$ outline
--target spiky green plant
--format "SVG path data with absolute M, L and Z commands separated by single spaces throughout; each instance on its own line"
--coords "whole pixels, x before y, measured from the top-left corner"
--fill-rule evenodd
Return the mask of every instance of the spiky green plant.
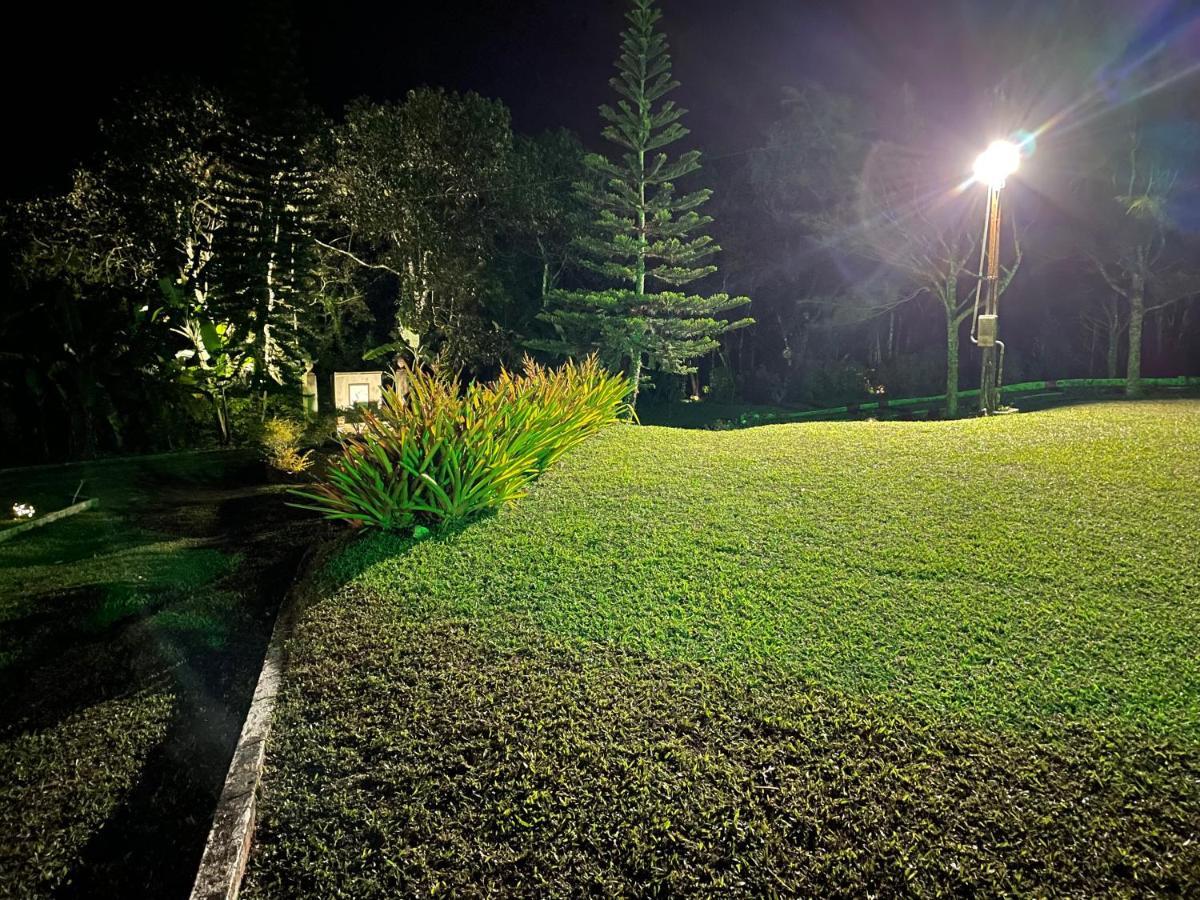
M 519 375 L 504 370 L 492 384 L 471 383 L 464 389 L 456 378 L 419 370 L 410 373 L 405 394 L 387 388 L 377 411 L 365 411 L 360 432 L 343 439 L 341 454 L 315 489 L 292 492 L 304 502 L 294 505 L 361 526 L 400 529 L 420 524 L 442 525 L 460 521 L 525 495 L 530 482 L 583 439 L 631 412 L 625 399 L 630 387 L 628 379 L 607 373 L 593 357 L 554 370 L 527 359 Z

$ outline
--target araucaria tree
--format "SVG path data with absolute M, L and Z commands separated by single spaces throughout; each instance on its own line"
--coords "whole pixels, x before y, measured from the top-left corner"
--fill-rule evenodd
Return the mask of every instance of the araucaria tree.
M 684 294 L 677 289 L 717 272 L 710 259 L 720 248 L 703 230 L 712 220 L 697 210 L 712 196 L 708 189 L 677 193 L 675 183 L 700 168 L 700 151 L 690 150 L 673 159 L 661 150 L 689 134 L 680 121 L 686 111 L 664 97 L 676 88 L 665 36 L 654 27 L 662 15 L 651 0 L 633 0 L 616 65 L 618 73 L 609 83 L 619 96 L 615 106 L 602 105 L 603 136 L 621 149 L 615 160 L 594 153 L 585 161 L 594 179 L 578 186 L 597 211 L 594 231 L 581 239 L 585 267 L 598 275 L 602 286 L 592 290 L 550 291 L 543 319 L 554 326 L 558 340 L 539 343 L 541 348 L 573 355 L 598 350 L 609 366 L 625 365 L 634 382 L 634 404 L 643 369 L 686 375 L 696 370 L 693 361 L 717 347 L 720 334 L 753 321 L 747 318 L 732 322 L 719 318 L 721 312 L 749 303 L 749 298 L 719 293 L 706 296 Z

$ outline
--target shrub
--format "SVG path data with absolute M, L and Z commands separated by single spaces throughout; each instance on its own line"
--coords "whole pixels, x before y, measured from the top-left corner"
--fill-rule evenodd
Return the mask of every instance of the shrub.
M 876 371 L 876 379 L 885 386 L 887 395 L 894 398 L 905 397 L 914 397 L 944 394 L 946 387 L 946 367 L 944 357 L 931 358 L 924 354 L 900 354 L 881 362 Z
M 669 404 L 678 403 L 688 399 L 690 388 L 690 376 L 664 372 L 657 372 L 653 374 L 652 391 L 644 393 L 645 399 L 653 403 L 660 403 Z
M 266 462 L 275 470 L 288 474 L 300 474 L 312 466 L 311 451 L 300 452 L 299 446 L 305 432 L 305 426 L 293 419 L 274 417 L 263 422 L 260 438 Z
M 263 444 L 266 422 L 272 417 L 288 420 L 294 419 L 295 411 L 301 408 L 301 399 L 297 390 L 278 390 L 265 395 L 259 394 L 230 393 L 226 400 L 228 410 L 230 437 L 232 443 L 241 446 L 259 446 Z M 211 406 L 207 406 L 205 414 L 211 418 Z
M 317 447 L 334 441 L 337 433 L 338 423 L 338 417 L 337 413 L 330 411 L 308 418 L 304 433 L 304 443 Z
M 783 402 L 787 393 L 787 382 L 783 377 L 760 363 L 755 369 L 746 376 L 743 388 L 743 398 L 751 403 L 777 405 Z
M 713 368 L 710 377 L 708 392 L 710 399 L 716 402 L 731 403 L 737 401 L 737 386 L 733 371 L 729 366 L 721 365 Z
M 492 384 L 471 383 L 464 391 L 457 380 L 434 372 L 410 371 L 406 396 L 385 388 L 378 411 L 364 410 L 361 433 L 342 438 L 342 452 L 315 490 L 293 492 L 306 503 L 296 505 L 354 524 L 396 530 L 423 523 L 448 525 L 525 495 L 528 484 L 570 448 L 630 410 L 626 400 L 631 388 L 627 379 L 607 373 L 593 357 L 552 371 L 526 358 L 521 375 L 504 370 Z
M 799 404 L 819 408 L 829 407 L 872 399 L 872 395 L 869 390 L 870 382 L 866 368 L 847 359 L 823 359 L 813 358 L 797 367 L 796 378 L 790 386 L 788 400 Z

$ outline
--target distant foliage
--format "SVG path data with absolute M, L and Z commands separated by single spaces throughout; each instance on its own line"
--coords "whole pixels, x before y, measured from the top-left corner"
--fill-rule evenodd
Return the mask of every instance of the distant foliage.
M 880 361 L 874 372 L 874 377 L 890 397 L 914 397 L 934 395 L 942 392 L 945 387 L 941 361 L 927 354 L 919 353 L 894 354 Z M 1024 379 L 1019 377 L 1018 354 L 1010 351 L 1005 357 L 1006 381 L 1013 383 Z
M 735 402 L 737 395 L 737 385 L 733 370 L 725 364 L 714 368 L 711 373 L 708 392 L 710 399 L 716 402 L 725 403 Z
M 799 368 L 797 377 L 785 394 L 784 400 L 806 406 L 836 406 L 846 403 L 863 401 L 871 397 L 869 372 L 865 366 L 852 360 L 840 359 L 812 359 Z
M 301 451 L 300 447 L 305 431 L 305 426 L 294 419 L 274 417 L 266 420 L 263 425 L 261 439 L 265 459 L 272 468 L 285 474 L 300 474 L 312 466 L 311 451 Z
M 386 529 L 401 529 L 420 524 L 450 524 L 524 496 L 529 483 L 572 447 L 627 412 L 628 380 L 605 371 L 594 358 L 553 370 L 526 359 L 521 375 L 505 371 L 491 384 L 471 383 L 464 391 L 456 378 L 416 369 L 409 374 L 407 394 L 385 388 L 378 411 L 365 410 L 360 433 L 345 439 L 341 456 L 315 490 L 294 492 L 303 502 L 297 506 L 318 511 L 330 518 Z
M 541 301 L 534 291 L 540 274 L 511 271 L 512 244 L 520 244 L 522 260 L 535 252 L 533 246 L 555 209 L 536 219 L 522 209 L 523 193 L 512 188 L 515 183 L 541 183 L 558 175 L 545 173 L 527 158 L 528 170 L 519 171 L 509 113 L 502 103 L 469 92 L 462 94 L 431 88 L 410 91 L 401 103 L 356 102 L 347 107 L 344 124 L 332 131 L 333 158 L 325 175 L 327 212 L 322 246 L 329 261 L 339 258 L 355 262 L 351 279 L 355 292 L 369 288 L 394 298 L 394 321 L 380 321 L 393 341 L 406 331 L 419 337 L 423 354 L 455 369 L 485 370 L 509 356 L 510 326 L 531 318 Z M 556 193 L 565 193 L 570 185 L 563 183 Z M 555 194 L 548 186 L 540 193 Z

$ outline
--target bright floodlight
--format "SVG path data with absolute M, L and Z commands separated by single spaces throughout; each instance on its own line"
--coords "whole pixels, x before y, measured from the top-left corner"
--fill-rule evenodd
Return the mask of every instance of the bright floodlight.
M 997 140 L 990 144 L 986 150 L 976 158 L 974 166 L 974 175 L 977 180 L 995 189 L 1002 188 L 1007 177 L 1015 172 L 1019 166 L 1020 154 L 1018 147 L 1009 141 Z

